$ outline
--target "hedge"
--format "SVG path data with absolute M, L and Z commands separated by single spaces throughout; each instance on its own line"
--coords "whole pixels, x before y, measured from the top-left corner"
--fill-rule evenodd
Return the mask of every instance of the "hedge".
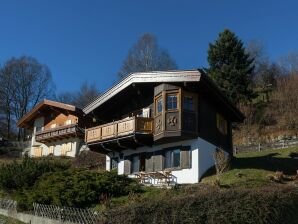
M 162 223 L 190 223 L 231 224 L 235 223 L 252 224 L 258 223 L 262 224 L 268 223 L 272 224 L 283 223 L 291 224 L 297 223 L 298 217 L 298 187 L 293 187 L 278 186 L 274 187 L 268 187 L 248 189 L 239 188 L 226 190 L 216 190 L 212 189 L 208 190 L 193 192 L 186 196 L 163 197 L 130 204 L 110 211 L 107 218 L 110 223 L 137 223 L 141 224 Z

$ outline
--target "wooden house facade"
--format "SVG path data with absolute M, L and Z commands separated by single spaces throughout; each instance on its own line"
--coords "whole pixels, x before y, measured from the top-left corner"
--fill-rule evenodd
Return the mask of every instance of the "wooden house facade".
M 232 154 L 232 122 L 241 122 L 244 118 L 240 111 L 228 100 L 208 76 L 208 75 L 198 70 L 188 70 L 184 71 L 174 71 L 134 73 L 129 75 L 97 98 L 83 109 L 84 113 L 92 117 L 95 122 L 91 128 L 85 130 L 85 141 L 90 149 L 107 155 L 106 170 L 117 169 L 119 174 L 126 174 L 132 176 L 137 176 L 143 173 L 170 171 L 177 183 L 196 183 L 209 168 L 214 165 L 213 158 L 213 153 L 216 148 L 223 148 L 227 153 Z
M 22 118 L 17 123 L 18 127 L 29 129 L 32 132 L 31 147 L 29 154 L 32 157 L 39 157 L 52 155 L 55 156 L 64 156 L 75 157 L 79 152 L 84 143 L 85 128 L 90 122 L 84 114 L 82 110 L 72 105 L 62 103 L 49 100 L 43 100 Z

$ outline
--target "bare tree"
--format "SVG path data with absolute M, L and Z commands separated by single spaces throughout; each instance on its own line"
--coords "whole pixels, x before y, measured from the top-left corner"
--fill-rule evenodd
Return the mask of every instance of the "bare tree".
M 18 120 L 22 117 L 41 100 L 51 95 L 53 91 L 53 86 L 51 73 L 48 67 L 39 63 L 36 59 L 27 56 L 23 56 L 19 58 L 13 58 L 7 61 L 2 70 L 2 75 L 4 84 L 6 87 L 4 91 L 6 96 L 7 113 L 10 117 L 12 113 L 16 120 Z M 18 135 L 18 141 L 21 137 L 21 130 L 19 130 Z
M 278 79 L 277 84 L 277 88 L 275 92 L 274 97 L 277 103 L 279 113 L 282 115 L 282 121 L 287 129 L 294 130 L 297 135 L 298 131 L 298 120 L 297 116 L 298 108 L 298 74 L 293 74 L 291 75 L 282 77 Z
M 0 109 L 2 117 L 4 121 L 2 124 L 4 129 L 6 129 L 3 133 L 9 140 L 11 133 L 12 113 L 12 91 L 13 87 L 12 76 L 4 71 L 4 69 L 1 69 L 0 74 L 0 86 L 1 84 L 0 93 Z
M 79 90 L 74 92 L 65 92 L 61 93 L 56 96 L 56 100 L 60 102 L 72 104 L 80 108 L 82 108 L 86 106 L 89 103 L 96 97 L 98 96 L 99 92 L 94 84 L 89 85 L 87 81 L 85 81 L 81 86 Z
M 230 162 L 230 158 L 222 149 L 216 148 L 216 149 L 213 154 L 214 164 L 215 162 L 216 175 L 216 179 L 215 184 L 218 186 L 220 186 L 220 179 L 223 173 L 229 169 Z
M 298 74 L 298 53 L 296 52 L 291 52 L 285 56 L 281 57 L 279 60 L 279 64 L 283 69 L 284 75 L 293 74 Z
M 142 72 L 158 70 L 162 71 L 166 70 L 170 70 L 177 69 L 177 66 L 174 60 L 170 56 L 166 50 L 159 47 L 157 40 L 155 36 L 149 33 L 145 33 L 129 51 L 127 57 L 124 61 L 122 66 L 118 74 L 120 79 L 133 72 Z

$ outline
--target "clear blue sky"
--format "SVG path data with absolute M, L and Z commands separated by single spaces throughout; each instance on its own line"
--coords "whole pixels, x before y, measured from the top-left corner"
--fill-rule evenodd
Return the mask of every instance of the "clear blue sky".
M 161 46 L 167 49 L 171 55 L 176 61 L 180 69 L 189 69 L 208 65 L 206 60 L 208 44 L 216 39 L 219 32 L 226 28 L 232 29 L 244 42 L 254 39 L 264 42 L 270 57 L 275 59 L 290 52 L 298 51 L 298 1 L 258 0 L 212 0 L 198 1 L 152 0 L 148 1 L 134 0 L 104 0 L 1 0 L 0 9 L 0 63 L 2 64 L 9 58 L 13 56 L 29 55 L 37 58 L 40 62 L 48 65 L 52 72 L 54 81 L 58 92 L 78 89 L 81 83 L 86 80 L 93 83 L 102 91 L 108 88 L 115 82 L 117 73 L 129 49 L 143 33 L 148 32 L 155 34 Z

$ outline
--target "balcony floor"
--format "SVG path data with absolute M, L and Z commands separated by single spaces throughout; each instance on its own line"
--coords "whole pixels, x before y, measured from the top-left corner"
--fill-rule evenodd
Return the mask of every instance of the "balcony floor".
M 131 149 L 136 149 L 139 147 L 146 146 L 150 146 L 150 148 L 153 144 L 153 135 L 151 134 L 146 134 L 135 133 L 124 136 L 123 136 L 116 138 L 108 139 L 90 143 L 88 145 L 91 150 L 103 153 L 107 153 L 113 151 L 120 152 L 124 150 Z

